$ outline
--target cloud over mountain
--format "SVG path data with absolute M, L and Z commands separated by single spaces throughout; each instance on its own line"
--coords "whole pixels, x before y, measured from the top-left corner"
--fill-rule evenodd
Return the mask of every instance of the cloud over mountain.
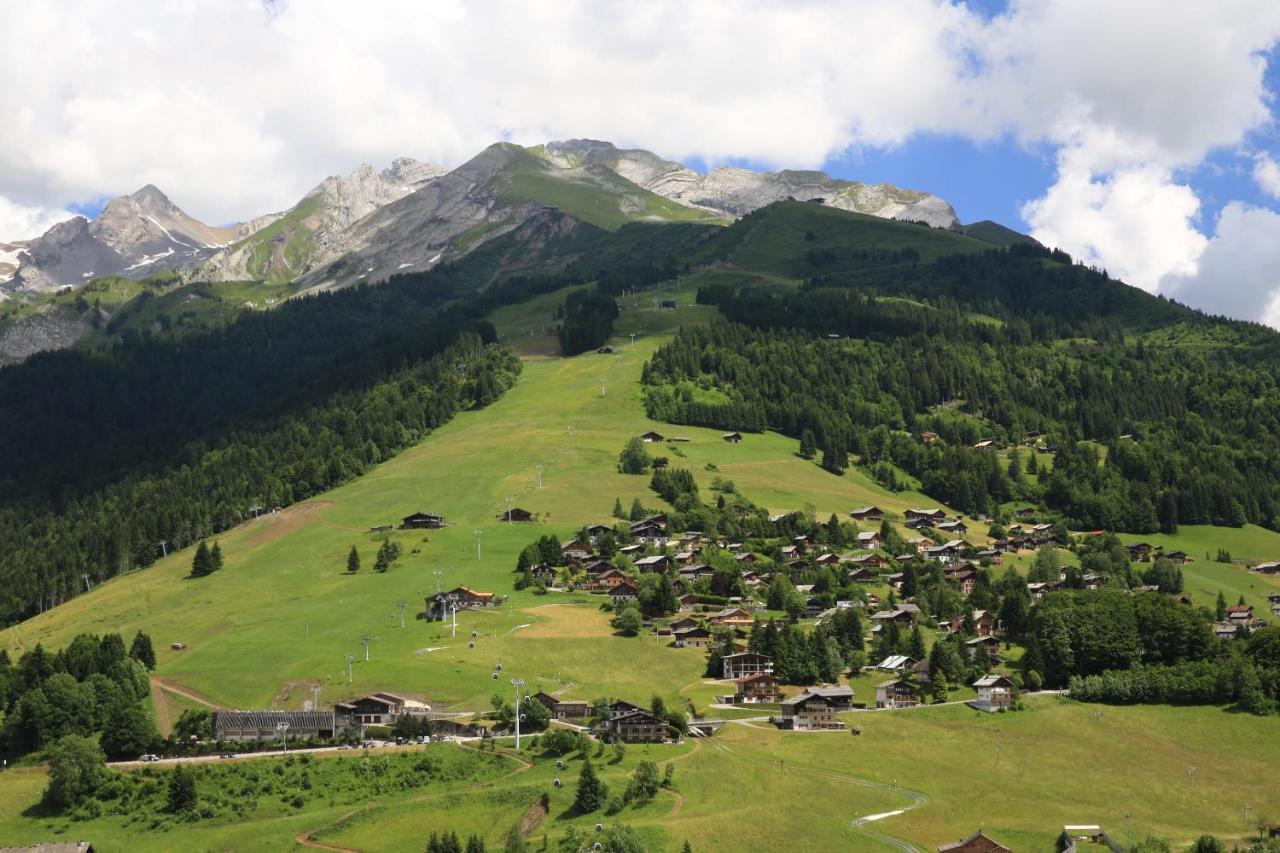
M 203 0 L 181 5 L 0 1 L 8 38 L 0 66 L 0 95 L 8 107 L 0 140 L 0 198 L 26 212 L 16 217 L 0 203 L 0 238 L 31 237 L 29 220 L 89 198 L 114 196 L 152 182 L 205 222 L 228 222 L 289 205 L 324 175 L 405 154 L 452 167 L 496 138 L 525 143 L 584 135 L 642 147 L 679 159 L 807 169 L 850 149 L 906 146 L 917 133 L 946 134 L 979 141 L 1010 137 L 1048 150 L 1057 158 L 1057 181 L 1026 209 L 1036 233 L 1153 289 L 1166 274 L 1184 275 L 1197 258 L 1195 190 L 1181 175 L 1218 147 L 1248 145 L 1249 134 L 1270 121 L 1262 57 L 1280 35 L 1280 6 L 1269 0 L 1226 0 L 1222 3 L 1082 0 L 1015 2 L 995 17 L 944 0 L 691 4 L 664 0 L 624 6 L 586 2 L 452 3 L 227 2 Z

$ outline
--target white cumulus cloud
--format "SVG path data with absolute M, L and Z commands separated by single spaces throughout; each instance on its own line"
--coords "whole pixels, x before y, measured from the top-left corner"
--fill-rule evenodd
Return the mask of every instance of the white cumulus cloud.
M 1218 219 L 1213 237 L 1208 241 L 1195 269 L 1186 273 L 1169 275 L 1161 282 L 1160 289 L 1180 301 L 1211 312 L 1264 323 L 1280 329 L 1280 212 L 1233 202 L 1224 207 Z
M 45 211 L 155 183 L 192 214 L 217 225 L 288 207 L 326 175 L 407 155 L 453 167 L 499 138 L 528 144 L 583 135 L 648 148 L 668 157 L 716 163 L 738 158 L 777 167 L 810 168 L 849 149 L 899 147 L 924 132 L 981 141 L 1009 137 L 1057 151 L 1056 183 L 1026 208 L 1036 235 L 1148 287 L 1195 264 L 1197 200 L 1179 176 L 1215 148 L 1238 145 L 1270 119 L 1264 55 L 1280 37 L 1280 2 L 1266 0 L 1014 0 L 1005 12 L 987 19 L 960 0 L 834 0 L 607 3 L 588 0 L 370 0 L 192 0 L 179 4 L 110 0 L 0 0 L 6 39 L 0 58 L 0 102 L 7 106 L 0 142 L 0 196 Z M 0 219 L 0 238 L 18 236 Z
M 0 196 L 0 241 L 26 239 L 39 236 L 56 223 L 75 216 L 71 211 L 34 206 L 27 206 L 16 203 Z
M 1268 155 L 1264 153 L 1256 156 L 1254 165 L 1253 176 L 1256 182 L 1263 191 L 1274 198 L 1280 199 L 1280 165 Z

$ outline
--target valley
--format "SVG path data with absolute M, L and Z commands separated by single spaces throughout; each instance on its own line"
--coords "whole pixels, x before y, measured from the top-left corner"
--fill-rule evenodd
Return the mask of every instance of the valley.
M 0 774 L 0 837 L 13 840 L 92 835 L 105 846 L 294 849 L 298 837 L 333 847 L 374 851 L 421 844 L 433 830 L 481 835 L 495 845 L 543 790 L 551 794 L 551 815 L 528 839 L 619 821 L 634 828 L 652 849 L 774 849 L 802 837 L 813 848 L 892 849 L 880 834 L 928 849 L 982 828 L 1017 849 L 1047 849 L 1064 824 L 1087 822 L 1186 843 L 1202 832 L 1241 838 L 1240 804 L 1269 796 L 1269 769 L 1280 757 L 1280 716 L 1255 717 L 1215 707 L 1089 706 L 1051 695 L 1029 696 L 1022 713 L 988 715 L 962 705 L 841 714 L 859 732 L 780 732 L 747 709 L 718 711 L 708 707 L 725 687 L 704 679 L 705 651 L 671 647 L 668 638 L 618 636 L 592 594 L 512 592 L 516 554 L 537 536 L 554 532 L 566 543 L 583 524 L 606 522 L 614 501 L 655 503 L 647 478 L 617 473 L 617 454 L 629 438 L 651 430 L 677 432 L 689 442 L 669 445 L 674 464 L 692 471 L 706 495 L 715 476 L 732 480 L 739 492 L 772 512 L 809 511 L 820 520 L 874 504 L 896 518 L 910 508 L 938 503 L 917 491 L 890 492 L 855 467 L 838 477 L 795 455 L 795 440 L 772 432 L 748 433 L 739 445 L 724 442 L 718 429 L 666 425 L 646 418 L 640 376 L 643 365 L 678 327 L 721 320 L 714 306 L 694 305 L 697 276 L 622 297 L 611 353 L 559 358 L 551 331 L 563 290 L 499 309 L 492 317 L 500 340 L 524 355 L 517 384 L 483 410 L 460 413 L 424 441 L 341 487 L 217 534 L 226 567 L 206 578 L 190 578 L 190 547 L 3 631 L 3 644 L 14 659 L 37 644 L 62 648 L 78 633 L 146 631 L 156 642 L 155 701 L 171 721 L 198 696 L 226 708 L 299 708 L 319 685 L 322 704 L 383 689 L 426 700 L 439 712 L 481 712 L 512 677 L 566 698 L 618 697 L 644 705 L 654 695 L 731 722 L 709 741 L 692 738 L 680 745 L 630 745 L 622 762 L 602 764 L 602 776 L 617 791 L 640 759 L 675 765 L 675 788 L 610 817 L 573 815 L 570 793 L 551 787 L 552 778 L 579 771 L 575 759 L 564 772 L 527 741 L 517 757 L 506 739 L 498 750 L 513 774 L 424 792 L 309 797 L 296 809 L 263 805 L 237 819 L 224 817 L 151 829 L 110 815 L 69 825 L 36 809 L 45 771 L 27 766 Z M 1212 548 L 1255 563 L 1280 554 L 1280 534 L 1258 528 L 1184 527 L 1176 534 L 1141 538 L 1196 555 L 1183 569 L 1189 594 L 1210 608 L 1219 589 L 1264 607 L 1277 580 L 1202 558 Z M 462 585 L 508 597 L 500 607 L 462 611 L 455 638 L 448 626 L 413 618 L 437 586 Z M 393 533 L 405 553 L 387 574 L 368 570 L 380 536 L 369 531 L 420 510 L 446 516 L 445 529 Z M 874 686 L 884 675 L 851 678 L 856 701 L 874 703 Z M 538 514 L 534 525 L 499 520 L 512 504 Z M 907 791 L 922 795 L 916 808 L 856 827 L 854 818 L 890 813 L 911 804 Z M 344 562 L 354 543 L 367 568 L 350 576 Z M 372 635 L 369 661 L 361 658 L 360 636 Z M 399 627 L 399 601 L 409 602 L 407 627 Z M 429 754 L 459 746 L 401 747 Z M 344 654 L 358 655 L 348 683 Z M 985 524 L 975 523 L 969 537 L 984 540 Z M 1022 554 L 1011 561 L 1025 571 L 1033 560 Z M 284 759 L 259 759 L 264 770 Z

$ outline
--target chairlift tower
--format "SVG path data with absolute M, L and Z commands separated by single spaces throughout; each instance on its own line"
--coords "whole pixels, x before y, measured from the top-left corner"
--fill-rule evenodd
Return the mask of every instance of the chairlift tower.
M 365 656 L 365 661 L 370 662 L 370 649 L 371 641 L 375 638 L 365 633 L 360 639 L 364 646 Z
M 353 682 L 352 665 L 356 658 L 354 653 L 349 652 L 345 654 L 345 659 L 347 664 L 348 674 L 348 680 L 349 684 Z
M 537 473 L 538 487 L 539 489 L 543 488 L 543 481 L 544 465 L 540 462 L 536 467 Z
M 482 561 L 481 538 L 484 531 L 482 528 L 478 528 L 473 531 L 476 537 L 476 545 L 477 561 Z
M 435 576 L 436 582 L 436 592 L 438 596 L 441 591 L 441 578 L 443 573 L 443 569 L 436 569 L 432 571 Z
M 407 602 L 400 600 L 397 605 L 400 617 L 400 627 L 401 629 L 405 628 L 405 613 L 407 606 Z
M 524 679 L 512 679 L 511 683 L 515 691 L 515 748 L 518 751 L 520 747 L 520 727 L 521 715 L 523 714 L 521 698 L 521 692 L 525 689 L 526 683 Z
M 281 721 L 276 724 L 276 728 L 278 735 L 283 739 L 283 750 L 287 755 L 287 732 L 290 726 L 290 724 L 286 721 Z

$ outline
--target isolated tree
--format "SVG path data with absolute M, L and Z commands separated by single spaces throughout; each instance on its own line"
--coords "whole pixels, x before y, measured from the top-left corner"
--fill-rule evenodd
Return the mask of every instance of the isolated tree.
M 223 554 L 218 541 L 215 541 L 210 552 L 210 562 L 212 567 L 212 571 L 217 571 L 223 569 Z
M 214 569 L 212 560 L 212 556 L 205 541 L 201 540 L 198 545 L 192 561 L 191 575 L 198 577 L 202 577 L 211 574 Z
M 361 566 L 361 562 L 357 547 L 353 544 L 348 555 L 347 562 L 347 572 L 353 574 L 358 573 Z
M 617 469 L 622 473 L 629 474 L 645 474 L 650 467 L 651 459 L 642 442 L 638 437 L 633 437 L 628 441 L 620 455 Z
M 156 666 L 156 658 L 151 639 L 148 634 L 138 631 L 132 642 L 129 654 L 132 658 L 140 662 L 149 670 L 154 670 Z
M 640 632 L 643 623 L 642 618 L 637 608 L 629 605 L 623 608 L 613 620 L 614 627 L 626 636 L 635 636 Z
M 194 773 L 183 764 L 178 764 L 173 771 L 169 780 L 167 798 L 167 808 L 171 813 L 178 814 L 194 808 L 197 803 L 198 797 Z
M 1225 853 L 1226 849 L 1222 843 L 1213 836 L 1209 835 L 1201 835 L 1195 842 L 1190 849 L 1190 853 Z
M 633 804 L 640 804 L 647 803 L 655 797 L 660 785 L 660 775 L 656 763 L 646 760 L 639 763 L 629 782 L 624 797 L 625 802 Z
M 575 795 L 574 808 L 579 814 L 587 814 L 597 811 L 605 805 L 608 797 L 608 786 L 598 777 L 590 759 L 585 759 L 580 772 L 577 791 Z
M 48 785 L 44 794 L 45 802 L 57 809 L 63 810 L 75 807 L 92 795 L 98 787 L 106 773 L 105 755 L 94 739 L 76 735 L 68 735 L 59 739 L 49 751 L 50 767 Z
M 616 497 L 612 512 L 612 517 L 625 520 L 628 517 L 624 514 L 620 498 Z
M 1225 620 L 1227 615 L 1227 606 L 1224 594 L 1220 588 L 1217 595 L 1215 607 L 1215 620 L 1220 621 Z

